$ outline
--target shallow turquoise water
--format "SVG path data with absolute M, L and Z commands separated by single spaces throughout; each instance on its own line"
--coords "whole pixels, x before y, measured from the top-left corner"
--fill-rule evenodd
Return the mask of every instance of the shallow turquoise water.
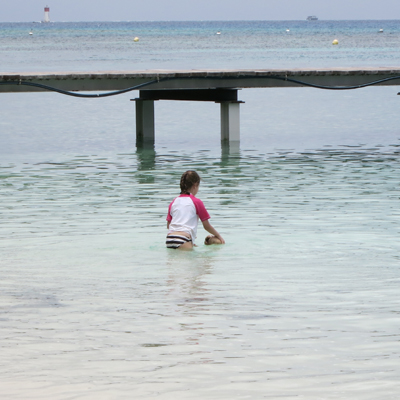
M 142 398 L 245 398 L 256 396 L 289 398 L 300 395 L 311 399 L 356 397 L 371 400 L 378 394 L 393 399 L 397 397 L 398 357 L 398 312 L 399 231 L 398 146 L 387 152 L 361 148 L 329 149 L 294 155 L 289 153 L 268 156 L 251 151 L 215 156 L 206 151 L 192 153 L 168 151 L 123 154 L 113 157 L 83 156 L 57 163 L 26 164 L 2 169 L 2 306 L 2 374 L 6 395 L 32 398 L 111 398 L 131 398 L 133 392 Z M 226 246 L 200 247 L 190 254 L 164 249 L 165 219 L 167 203 L 176 195 L 180 172 L 190 166 L 199 171 L 204 179 L 199 195 L 210 210 L 213 224 L 222 232 L 227 242 Z M 200 228 L 199 239 L 207 235 Z
M 241 91 L 241 148 L 221 147 L 219 139 L 219 110 L 216 104 L 156 102 L 156 146 L 152 149 L 136 149 L 134 141 L 134 113 L 130 95 L 91 100 L 72 99 L 55 94 L 1 94 L 0 145 L 0 271 L 1 275 L 0 314 L 2 396 L 15 399 L 124 398 L 200 399 L 293 398 L 322 399 L 397 399 L 399 390 L 399 303 L 397 294 L 399 281 L 399 140 L 397 87 L 375 87 L 356 91 L 336 93 L 304 88 Z M 4 70 L 27 66 L 45 68 L 84 69 L 149 65 L 175 66 L 189 54 L 187 66 L 200 60 L 208 67 L 218 64 L 218 46 L 202 43 L 207 49 L 188 47 L 214 31 L 216 24 L 156 24 L 145 25 L 153 37 L 170 36 L 171 58 L 164 58 L 162 46 L 136 64 L 115 58 L 103 40 L 116 41 L 129 26 L 113 24 L 98 43 L 98 31 L 92 25 L 49 27 L 57 42 L 26 50 L 27 39 L 20 28 L 21 53 L 2 29 L 0 44 L 12 55 Z M 198 196 L 206 203 L 213 224 L 226 239 L 226 246 L 200 246 L 188 254 L 165 249 L 167 204 L 177 195 L 180 175 L 188 168 L 197 170 L 203 178 Z M 397 50 L 390 38 L 397 34 L 397 22 L 385 22 L 386 37 L 373 32 L 369 39 L 386 38 L 384 47 L 365 46 L 357 39 L 376 26 L 374 22 L 352 24 L 325 23 L 317 26 L 327 39 L 336 28 L 346 29 L 357 51 L 338 49 L 338 59 L 350 65 L 366 56 L 367 64 L 398 62 Z M 298 49 L 296 43 L 269 51 L 250 48 L 246 57 L 228 41 L 220 54 L 229 53 L 227 66 L 262 65 L 266 56 L 288 65 L 304 56 L 304 64 L 325 64 L 333 57 L 321 50 Z M 235 36 L 246 31 L 254 45 L 287 26 L 285 22 L 271 26 L 231 23 L 224 28 Z M 79 34 L 102 56 L 93 62 L 90 51 L 77 49 Z M 57 55 L 42 63 L 50 45 Z M 207 233 L 199 227 L 199 244 Z M 187 36 L 178 40 L 176 31 Z

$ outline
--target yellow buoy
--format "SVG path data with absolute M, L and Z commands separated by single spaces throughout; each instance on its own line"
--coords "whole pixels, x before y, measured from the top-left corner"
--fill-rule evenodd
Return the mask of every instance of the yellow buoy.
M 338 45 L 339 43 L 340 42 L 336 39 L 334 39 L 332 43 L 334 45 Z
M 133 40 L 134 42 L 138 42 L 139 40 L 138 36 L 137 38 L 136 36 Z

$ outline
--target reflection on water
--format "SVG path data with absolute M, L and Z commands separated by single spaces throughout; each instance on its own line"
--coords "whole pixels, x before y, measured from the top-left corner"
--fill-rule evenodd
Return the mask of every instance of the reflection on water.
M 150 170 L 155 169 L 156 156 L 156 152 L 153 143 L 151 146 L 143 147 L 144 146 L 138 147 L 136 152 L 138 164 L 137 169 L 140 170 Z
M 203 315 L 211 310 L 212 306 L 212 300 L 210 290 L 207 284 L 206 276 L 212 274 L 214 261 L 212 257 L 208 256 L 199 257 L 191 253 L 167 250 L 167 263 L 168 275 L 167 284 L 170 290 L 168 295 L 172 309 L 171 311 L 178 324 L 175 329 L 179 330 L 180 334 L 185 336 L 184 343 L 191 344 L 199 344 L 199 339 L 205 335 L 204 331 L 207 326 L 206 321 L 199 321 L 198 316 Z
M 399 335 L 396 323 L 399 255 L 399 145 L 385 146 L 331 147 L 303 152 L 283 150 L 268 155 L 259 151 L 222 147 L 220 152 L 205 150 L 190 152 L 161 149 L 139 149 L 134 153 L 111 156 L 89 155 L 48 162 L 3 165 L 0 172 L 2 223 L 0 228 L 2 289 L 0 296 L 2 335 L 2 386 L 8 395 L 35 398 L 74 396 L 84 398 L 127 398 L 133 387 L 139 398 L 170 398 L 184 392 L 186 398 L 206 398 L 212 388 L 213 398 L 276 397 L 289 398 L 301 395 L 309 399 L 332 398 L 395 398 L 398 377 Z M 199 196 L 206 204 L 214 224 L 228 242 L 223 246 L 199 246 L 194 252 L 180 252 L 164 248 L 167 204 L 179 193 L 179 177 L 188 168 L 199 170 L 202 180 Z M 207 233 L 199 228 L 199 244 Z

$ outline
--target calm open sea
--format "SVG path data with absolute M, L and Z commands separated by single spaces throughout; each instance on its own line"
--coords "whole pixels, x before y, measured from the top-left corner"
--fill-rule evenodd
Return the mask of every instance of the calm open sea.
M 135 149 L 134 93 L 101 99 L 78 99 L 50 93 L 0 94 L 0 376 L 0 391 L 5 399 L 308 399 L 398 400 L 400 389 L 400 302 L 398 297 L 400 282 L 400 163 L 399 86 L 386 86 L 337 93 L 308 88 L 241 90 L 241 149 L 220 147 L 219 106 L 213 103 L 156 102 L 156 144 L 154 149 Z M 265 22 L 197 22 L 0 24 L 0 72 L 133 70 L 156 69 L 338 67 L 400 66 L 400 21 L 304 21 Z M 197 250 L 187 253 L 165 249 L 167 204 L 179 193 L 179 176 L 187 169 L 196 169 L 203 178 L 199 193 L 212 217 L 211 222 L 225 238 L 226 246 L 202 246 L 206 232 L 199 226 Z

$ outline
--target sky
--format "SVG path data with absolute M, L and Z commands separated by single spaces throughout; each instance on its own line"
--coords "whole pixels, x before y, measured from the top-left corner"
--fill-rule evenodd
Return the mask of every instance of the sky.
M 243 0 L 131 0 L 3 0 L 1 5 L 0 22 L 28 22 L 44 20 L 44 8 L 47 4 L 50 8 L 50 20 L 55 22 L 98 21 L 179 21 L 202 20 L 305 20 L 308 15 L 315 15 L 322 20 L 400 19 L 400 0 Z

